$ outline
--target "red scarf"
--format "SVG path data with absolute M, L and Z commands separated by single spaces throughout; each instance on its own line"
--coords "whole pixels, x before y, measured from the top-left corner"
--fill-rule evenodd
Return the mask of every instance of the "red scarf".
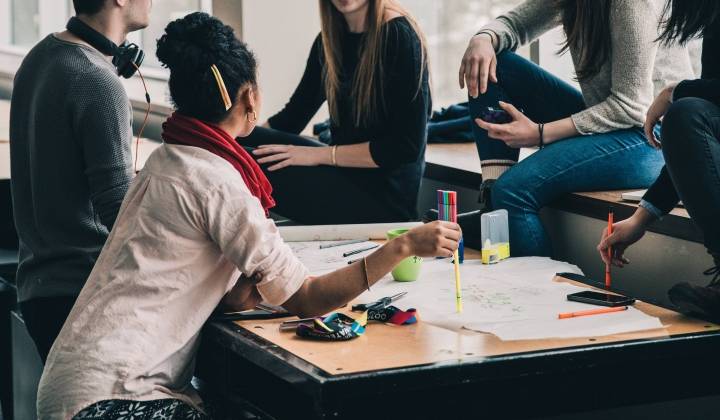
M 225 131 L 215 125 L 201 121 L 195 118 L 185 116 L 176 112 L 171 115 L 163 125 L 162 139 L 168 144 L 183 145 L 198 147 L 208 151 L 228 161 L 239 173 L 252 194 L 258 198 L 267 215 L 268 209 L 275 206 L 275 202 L 271 195 L 272 187 L 269 181 L 256 162 L 238 142 Z

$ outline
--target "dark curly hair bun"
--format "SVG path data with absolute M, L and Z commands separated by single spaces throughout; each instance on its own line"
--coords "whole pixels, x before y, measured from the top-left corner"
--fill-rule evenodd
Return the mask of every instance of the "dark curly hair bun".
M 202 12 L 196 12 L 171 22 L 165 29 L 165 33 L 157 42 L 157 57 L 170 71 L 169 87 L 172 100 L 179 112 L 199 119 L 216 122 L 222 119 L 226 113 L 219 89 L 210 67 L 215 64 L 220 72 L 233 102 L 240 88 L 249 83 L 255 85 L 257 64 L 254 55 L 245 44 L 237 39 L 232 28 L 224 24 L 218 19 Z

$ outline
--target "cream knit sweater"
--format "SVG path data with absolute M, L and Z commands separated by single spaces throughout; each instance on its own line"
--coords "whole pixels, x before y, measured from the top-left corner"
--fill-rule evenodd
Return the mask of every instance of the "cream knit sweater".
M 668 84 L 695 77 L 690 56 L 686 48 L 676 45 L 666 47 L 654 42 L 659 35 L 658 24 L 661 17 L 664 0 L 613 0 L 610 15 L 611 53 L 609 60 L 602 66 L 598 74 L 588 80 L 581 81 L 580 85 L 587 109 L 571 116 L 578 131 L 582 134 L 601 133 L 643 125 L 646 113 L 656 94 Z M 556 0 L 529 0 L 494 20 L 480 30 L 491 30 L 498 35 L 498 52 L 515 49 L 534 40 L 549 30 L 561 25 L 561 12 Z M 574 64 L 578 66 L 579 51 L 574 48 L 570 50 Z

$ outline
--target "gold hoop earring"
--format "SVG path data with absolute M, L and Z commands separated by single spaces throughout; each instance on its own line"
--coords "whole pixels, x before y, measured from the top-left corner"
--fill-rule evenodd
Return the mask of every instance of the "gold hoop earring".
M 252 123 L 256 122 L 257 120 L 257 113 L 254 111 L 247 113 L 247 120 Z M 252 114 L 252 120 L 251 117 L 250 117 Z

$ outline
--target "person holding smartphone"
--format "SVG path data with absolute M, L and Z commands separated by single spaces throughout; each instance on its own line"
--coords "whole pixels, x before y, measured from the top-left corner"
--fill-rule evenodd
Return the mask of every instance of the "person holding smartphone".
M 670 300 L 683 312 L 716 322 L 720 322 L 720 224 L 717 219 L 720 214 L 720 55 L 718 51 L 720 44 L 720 3 L 708 0 L 669 0 L 666 6 L 667 15 L 661 41 L 666 43 L 678 40 L 683 44 L 697 37 L 703 37 L 702 74 L 700 79 L 683 81 L 663 89 L 649 109 L 645 123 L 645 130 L 648 141 L 654 146 L 662 149 L 666 164 L 660 175 L 647 192 L 633 216 L 614 225 L 612 235 L 604 230 L 598 248 L 603 261 L 621 267 L 630 262 L 624 255 L 627 248 L 641 239 L 651 223 L 668 213 L 681 199 L 695 225 L 702 231 L 705 245 L 713 260 L 713 266 L 703 274 L 711 277 L 710 283 L 700 286 L 698 280 L 676 284 L 668 292 Z M 656 138 L 653 128 L 662 119 L 661 138 Z M 611 246 L 613 251 L 612 257 L 607 251 Z
M 460 87 L 467 86 L 470 99 L 470 113 L 475 119 L 474 134 L 482 166 L 481 210 L 460 218 L 468 245 L 480 246 L 480 212 L 492 209 L 506 209 L 509 214 L 511 251 L 514 256 L 552 256 L 551 242 L 539 218 L 539 210 L 559 197 L 570 192 L 638 188 L 647 188 L 658 175 L 663 165 L 662 153 L 647 144 L 642 129 L 645 115 L 655 93 L 667 84 L 694 76 L 689 56 L 685 47 L 655 44 L 663 2 L 658 0 L 529 0 L 484 26 L 470 41 L 459 70 Z M 513 52 L 557 26 L 563 27 L 566 38 L 561 50 L 571 53 L 580 90 Z M 504 124 L 490 123 L 479 118 L 487 107 L 500 108 L 509 114 L 511 122 Z M 518 164 L 519 148 L 540 147 L 539 151 Z
M 273 221 L 266 216 L 273 205 L 272 188 L 255 161 L 235 139 L 247 137 L 255 127 L 262 100 L 256 76 L 257 64 L 252 52 L 236 38 L 232 29 L 213 17 L 199 11 L 170 23 L 158 43 L 157 56 L 170 70 L 169 88 L 176 111 L 163 125 L 164 144 L 151 155 L 129 189 L 107 243 L 50 352 L 38 390 L 38 418 L 45 420 L 90 419 L 116 419 L 207 418 L 191 382 L 202 327 L 219 303 L 230 312 L 253 308 L 261 300 L 303 317 L 316 316 L 335 310 L 372 286 L 408 256 L 450 256 L 457 248 L 461 232 L 456 224 L 444 222 L 421 226 L 387 243 L 358 262 L 313 278 L 283 241 Z

